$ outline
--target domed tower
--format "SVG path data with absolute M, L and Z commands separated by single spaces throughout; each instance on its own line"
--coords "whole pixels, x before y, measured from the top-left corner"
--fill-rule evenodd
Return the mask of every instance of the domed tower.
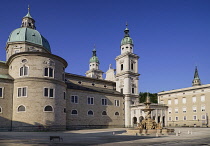
M 138 83 L 140 73 L 139 75 L 138 71 L 138 62 L 139 56 L 133 53 L 133 48 L 134 46 L 133 41 L 130 36 L 129 34 L 129 30 L 126 24 L 126 28 L 124 31 L 124 38 L 122 39 L 120 48 L 121 50 L 121 55 L 120 55 L 115 58 L 116 62 L 116 90 L 124 94 L 125 96 L 125 126 L 127 127 L 131 127 L 130 106 L 133 100 L 137 100 L 135 99 L 138 98 L 139 91 L 138 93 Z
M 10 56 L 16 53 L 23 52 L 40 52 L 51 53 L 51 49 L 49 43 L 36 29 L 35 24 L 35 20 L 31 17 L 30 13 L 30 9 L 28 7 L 28 12 L 26 16 L 23 17 L 22 22 L 21 28 L 18 28 L 11 32 L 11 33 L 9 36 L 6 47 L 7 59 L 8 60 Z
M 94 48 L 92 52 L 92 57 L 90 58 L 89 65 L 89 69 L 86 73 L 87 78 L 88 77 L 100 79 L 104 79 L 102 77 L 103 73 L 100 69 L 99 71 L 99 63 L 100 65 L 99 60 L 96 54 L 96 49 Z
M 10 35 L 6 45 L 7 57 L 7 64 L 9 67 L 9 75 L 14 79 L 13 100 L 13 105 L 12 126 L 13 130 L 33 130 L 37 130 L 41 127 L 55 127 L 61 129 L 65 129 L 66 121 L 66 115 L 65 111 L 66 103 L 65 99 L 66 87 L 64 75 L 65 75 L 65 68 L 67 67 L 67 63 L 65 60 L 58 56 L 51 54 L 50 46 L 48 42 L 35 28 L 35 20 L 31 17 L 29 9 L 27 15 L 23 18 L 21 28 L 15 29 Z

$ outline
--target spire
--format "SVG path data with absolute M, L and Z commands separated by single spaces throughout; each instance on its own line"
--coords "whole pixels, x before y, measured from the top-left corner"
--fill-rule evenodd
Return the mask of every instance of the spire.
M 29 28 L 36 29 L 35 24 L 35 20 L 31 17 L 30 12 L 30 7 L 28 4 L 28 14 L 27 12 L 26 16 L 24 16 L 22 20 L 22 24 L 21 27 L 25 27 Z
M 194 78 L 192 82 L 192 86 L 196 86 L 201 85 L 201 83 L 198 73 L 197 65 L 195 68 Z
M 92 52 L 92 56 L 96 56 L 96 47 L 94 43 L 94 48 Z
M 30 6 L 28 4 L 28 12 L 25 17 L 27 17 L 32 18 L 30 14 Z
M 126 29 L 124 30 L 125 36 L 123 37 L 129 37 L 129 33 L 128 24 L 126 21 Z

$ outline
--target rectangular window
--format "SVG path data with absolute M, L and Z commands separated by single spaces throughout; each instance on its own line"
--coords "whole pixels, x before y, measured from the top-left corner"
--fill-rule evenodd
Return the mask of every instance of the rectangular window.
M 74 96 L 76 95 L 72 96 L 71 97 L 71 102 L 74 103 L 78 103 L 78 96 Z
M 201 119 L 204 120 L 206 119 L 206 116 L 205 115 L 201 115 Z
M 175 99 L 174 102 L 176 104 L 178 104 L 178 99 Z
M 171 104 L 171 100 L 169 98 L 168 103 L 170 106 Z
M 107 99 L 102 99 L 102 105 L 107 105 Z
M 45 97 L 54 98 L 54 89 L 50 88 L 44 88 L 44 95 Z
M 195 107 L 193 107 L 193 112 L 196 112 L 197 110 L 197 108 Z
M 131 70 L 135 69 L 134 68 L 134 64 L 132 62 L 131 64 Z
M 182 103 L 185 104 L 186 104 L 186 98 L 184 96 L 182 99 Z
M 133 87 L 132 90 L 132 94 L 136 93 L 133 91 L 135 91 Z
M 48 88 L 44 88 L 44 96 L 47 96 L 48 98 Z
M 197 120 L 197 116 L 195 114 L 193 117 L 193 120 Z
M 192 97 L 192 102 L 195 103 L 196 101 L 196 97 Z
M 175 120 L 178 121 L 178 117 L 175 117 Z
M 50 89 L 50 97 L 54 97 L 54 90 L 52 89 Z
M 173 113 L 172 112 L 171 108 L 169 108 L 168 111 L 169 114 Z
M 44 76 L 49 77 L 54 77 L 54 69 L 49 67 L 50 68 L 45 68 L 44 71 Z
M 17 89 L 18 95 L 18 97 L 26 97 L 27 95 L 27 87 L 21 87 Z
M 205 111 L 205 105 L 202 105 L 201 107 L 201 111 Z
M 185 117 L 184 115 L 183 120 L 187 120 L 186 115 Z
M 175 108 L 175 113 L 178 113 L 178 108 Z
M 120 106 L 120 101 L 119 100 L 115 100 L 115 106 Z
M 48 68 L 45 68 L 45 70 L 44 75 L 47 76 L 48 76 Z
M 183 107 L 183 113 L 186 113 L 186 107 Z
M 205 95 L 202 95 L 201 97 L 201 101 L 204 102 L 205 100 Z
M 169 117 L 169 121 L 173 120 L 171 119 L 173 118 Z
M 94 103 L 94 98 L 92 97 L 88 97 L 88 98 L 87 104 L 93 105 Z
M 0 88 L 0 98 L 3 98 L 3 89 L 5 88 L 1 87 Z

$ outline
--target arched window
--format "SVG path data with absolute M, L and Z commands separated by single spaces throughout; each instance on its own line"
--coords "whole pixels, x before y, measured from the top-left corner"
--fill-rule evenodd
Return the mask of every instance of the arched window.
M 123 70 L 123 64 L 121 64 L 121 70 Z
M 71 113 L 73 115 L 77 115 L 78 114 L 77 110 L 72 110 Z
M 108 112 L 104 111 L 103 110 L 102 115 L 107 115 L 107 113 Z
M 93 111 L 91 110 L 89 110 L 88 113 L 88 115 L 93 115 Z
M 131 64 L 131 70 L 135 69 L 134 68 L 134 64 L 132 62 Z
M 28 74 L 28 68 L 30 67 L 28 67 L 24 65 L 24 67 L 23 65 L 20 69 L 20 76 L 27 76 Z
M 53 111 L 53 110 L 52 106 L 49 105 L 45 107 L 44 110 L 45 111 L 49 112 L 52 111 Z
M 119 116 L 119 112 L 115 112 L 115 115 L 118 116 Z
M 0 107 L 0 113 L 2 113 L 2 107 Z
M 18 107 L 18 112 L 22 112 L 25 111 L 25 106 L 21 105 Z

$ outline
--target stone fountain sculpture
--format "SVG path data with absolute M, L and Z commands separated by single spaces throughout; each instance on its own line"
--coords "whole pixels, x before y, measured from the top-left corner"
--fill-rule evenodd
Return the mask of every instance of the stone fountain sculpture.
M 151 113 L 154 109 L 150 107 L 151 102 L 150 99 L 149 95 L 147 95 L 146 102 L 143 104 L 145 104 L 145 108 L 141 110 L 144 111 L 146 115 L 145 114 L 145 119 L 140 123 L 138 123 L 138 126 L 136 128 L 132 129 L 128 129 L 127 132 L 129 134 L 165 134 L 174 133 L 174 129 L 170 129 L 164 128 L 161 126 L 161 123 L 156 123 L 155 120 L 151 119 Z
M 140 133 L 148 133 L 146 134 L 155 133 L 160 133 L 162 128 L 161 123 L 158 123 L 158 124 L 154 121 L 156 120 L 151 119 L 151 113 L 154 109 L 150 107 L 151 102 L 150 99 L 149 95 L 147 95 L 146 102 L 143 104 L 145 104 L 145 108 L 141 110 L 144 111 L 146 115 L 145 114 L 145 119 L 141 121 L 143 122 L 139 123 L 138 124 L 137 129 L 141 130 L 140 131 Z

